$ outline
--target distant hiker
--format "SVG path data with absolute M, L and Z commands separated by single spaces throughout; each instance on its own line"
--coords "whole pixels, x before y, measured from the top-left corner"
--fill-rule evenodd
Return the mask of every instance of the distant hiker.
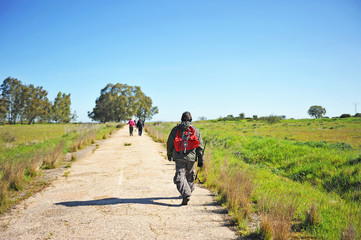
M 140 136 L 142 135 L 143 125 L 144 127 L 144 123 L 140 118 L 137 122 L 136 127 L 137 125 L 139 137 Z
M 130 136 L 133 136 L 133 130 L 135 123 L 133 120 L 133 118 L 131 118 L 129 122 L 126 124 L 129 125 L 129 130 Z
M 203 167 L 203 156 L 204 152 L 203 143 L 200 130 L 191 124 L 192 120 L 192 115 L 188 112 L 183 112 L 181 119 L 181 123 L 172 129 L 169 135 L 167 142 L 167 156 L 169 161 L 175 160 L 176 164 L 176 172 L 173 180 L 176 185 L 178 190 L 182 196 L 183 199 L 181 205 L 187 205 L 193 191 L 195 187 L 194 184 L 195 176 L 194 165 L 198 158 L 198 167 Z

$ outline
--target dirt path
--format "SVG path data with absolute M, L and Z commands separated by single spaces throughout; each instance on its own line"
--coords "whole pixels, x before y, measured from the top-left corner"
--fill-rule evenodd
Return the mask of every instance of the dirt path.
M 237 235 L 228 227 L 224 217 L 224 210 L 215 204 L 212 195 L 208 190 L 198 186 L 195 191 L 188 206 L 181 206 L 179 195 L 172 181 L 174 173 L 174 164 L 165 159 L 165 150 L 162 145 L 153 141 L 146 135 L 129 137 L 127 128 L 123 128 L 108 139 L 93 153 L 81 160 L 73 163 L 68 176 L 59 176 L 49 187 L 24 201 L 0 218 L 0 239 L 146 239 L 236 239 Z M 131 146 L 124 145 L 131 142 Z

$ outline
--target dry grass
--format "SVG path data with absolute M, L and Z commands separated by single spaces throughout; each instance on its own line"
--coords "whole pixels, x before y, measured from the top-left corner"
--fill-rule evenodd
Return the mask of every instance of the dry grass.
M 270 220 L 268 215 L 266 214 L 262 216 L 262 218 L 260 226 L 260 231 L 262 239 L 267 240 L 273 239 L 272 238 L 273 232 L 272 227 L 271 220 Z
M 167 143 L 166 142 L 166 141 L 164 133 L 155 129 L 155 128 L 145 125 L 144 130 L 150 134 L 154 141 L 159 142 Z
M 221 188 L 222 195 L 224 196 L 226 203 L 229 208 L 233 210 L 233 217 L 236 222 L 242 221 L 245 218 L 250 217 L 252 211 L 251 198 L 253 187 L 252 174 L 248 171 L 244 169 L 238 169 L 230 166 L 227 158 L 226 157 L 220 170 L 220 177 L 222 180 L 220 184 Z
M 34 177 L 38 175 L 39 171 L 40 168 L 43 163 L 42 155 L 40 154 L 36 154 L 32 159 L 29 164 L 28 167 L 28 172 L 31 177 Z
M 210 171 L 211 166 L 210 166 L 212 163 L 211 159 L 212 153 L 211 155 L 211 150 L 208 149 L 208 151 L 205 151 L 204 154 L 204 163 L 202 169 L 202 174 L 205 179 L 208 179 L 208 175 Z
M 271 239 L 278 240 L 283 240 L 290 239 L 291 233 L 292 219 L 296 209 L 296 205 L 295 198 L 291 195 L 287 196 L 266 196 L 260 199 L 259 203 L 261 215 L 261 236 L 267 236 L 272 235 Z
M 75 152 L 84 148 L 88 145 L 90 144 L 94 144 L 96 140 L 96 134 L 92 132 L 86 135 L 86 134 L 79 136 L 75 142 L 70 145 L 69 150 L 71 152 Z M 104 135 L 103 138 L 104 139 L 106 139 L 108 137 Z
M 319 212 L 315 204 L 313 203 L 310 208 L 309 211 L 306 212 L 305 225 L 309 225 L 311 226 L 319 224 L 320 219 L 319 218 Z
M 0 181 L 1 179 L 0 186 L 0 201 L 1 203 L 6 201 L 7 199 L 8 193 L 8 189 L 9 185 L 8 182 L 4 182 L 1 178 Z
M 347 228 L 347 229 L 344 230 L 341 237 L 341 240 L 357 240 L 358 238 L 357 239 L 357 234 L 355 228 L 352 224 L 349 224 Z
M 43 164 L 45 169 L 51 169 L 56 167 L 58 161 L 62 156 L 62 151 L 64 146 L 64 142 L 60 142 L 53 150 L 54 151 L 49 151 L 44 157 Z

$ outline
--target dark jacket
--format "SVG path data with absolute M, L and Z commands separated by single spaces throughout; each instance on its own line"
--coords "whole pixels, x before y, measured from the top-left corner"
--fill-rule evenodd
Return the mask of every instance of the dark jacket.
M 197 156 L 199 156 L 203 157 L 204 151 L 203 143 L 200 131 L 198 128 L 193 126 L 190 121 L 185 121 L 173 128 L 170 133 L 167 142 L 167 153 L 168 159 L 172 158 L 174 161 L 179 160 L 184 160 L 193 162 L 197 161 Z M 178 129 L 182 132 L 183 132 L 190 126 L 191 126 L 195 129 L 195 133 L 199 141 L 199 145 L 196 149 L 188 150 L 184 154 L 183 152 L 181 153 L 176 151 L 174 145 L 174 141 Z
M 142 129 L 144 125 L 143 121 L 140 119 L 139 119 L 136 125 L 138 129 Z

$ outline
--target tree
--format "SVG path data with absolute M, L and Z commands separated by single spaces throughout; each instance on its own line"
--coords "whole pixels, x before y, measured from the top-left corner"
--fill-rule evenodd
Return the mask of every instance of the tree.
M 240 113 L 239 116 L 240 119 L 244 119 L 245 118 L 245 114 L 244 113 Z
M 47 97 L 48 92 L 41 87 L 36 87 L 32 84 L 28 85 L 24 85 L 16 78 L 9 77 L 5 79 L 0 87 L 1 92 L 0 99 L 0 122 L 4 122 L 6 118 L 10 124 L 15 124 L 18 120 L 22 125 L 25 120 L 30 124 L 31 124 L 38 120 L 42 122 L 45 121 L 52 122 L 50 121 L 61 122 L 69 122 L 71 117 L 70 110 L 70 94 L 68 95 L 59 93 L 53 105 L 49 101 Z
M 351 114 L 343 114 L 339 117 L 342 118 L 348 118 L 352 117 Z
M 326 114 L 326 109 L 321 106 L 314 105 L 309 108 L 308 113 L 311 117 L 318 118 L 322 118 L 322 116 Z
M 24 103 L 22 98 L 22 94 L 24 86 L 22 84 L 18 79 L 9 77 L 4 80 L 2 85 L 0 86 L 3 108 L 5 107 L 7 113 L 7 117 L 10 124 L 15 124 L 17 120 L 21 113 L 21 111 L 24 107 Z
M 112 85 L 114 84 L 109 84 L 104 88 L 100 91 L 100 97 L 96 99 L 96 106 L 94 107 L 92 112 L 88 112 L 88 116 L 95 121 L 106 122 L 113 121 L 118 122 L 123 121 L 131 117 L 134 106 L 135 105 L 129 101 L 133 100 L 130 97 L 132 91 L 128 85 L 124 84 L 119 84 Z
M 283 118 L 283 116 L 271 115 L 267 116 L 261 117 L 259 119 L 262 121 L 264 121 L 270 124 L 274 124 L 280 122 Z
M 146 120 L 150 120 L 153 116 L 159 112 L 158 107 L 154 106 L 153 108 L 152 104 L 152 101 L 150 97 L 144 95 L 140 100 L 139 98 L 139 105 L 136 116 L 138 117 L 136 118 L 142 119 L 144 123 L 145 121 Z
M 124 121 L 128 119 L 133 116 L 137 116 L 138 118 L 142 118 L 143 120 L 150 119 L 154 114 L 158 113 L 158 108 L 152 106 L 152 101 L 150 97 L 148 97 L 142 92 L 140 87 L 136 86 L 135 87 L 124 84 L 116 83 L 118 84 L 107 84 L 107 86 L 101 90 L 100 95 L 95 101 L 96 105 L 92 112 L 88 112 L 88 116 L 95 121 L 106 122 L 113 121 L 117 122 Z
M 70 94 L 67 95 L 64 93 L 59 92 L 57 96 L 54 101 L 51 111 L 51 116 L 53 121 L 55 121 L 57 123 L 69 123 L 71 119 L 70 120 L 71 116 L 70 105 L 71 105 Z
M 49 112 L 48 106 L 49 100 L 48 102 L 47 96 L 48 92 L 41 87 L 35 87 L 31 84 L 28 88 L 25 100 L 25 105 L 24 114 L 25 118 L 28 122 L 28 124 L 33 124 L 36 118 L 44 119 L 47 114 L 48 116 Z
M 6 121 L 6 117 L 7 111 L 6 106 L 7 106 L 4 99 L 2 99 L 1 95 L 0 98 L 0 123 L 4 123 Z

